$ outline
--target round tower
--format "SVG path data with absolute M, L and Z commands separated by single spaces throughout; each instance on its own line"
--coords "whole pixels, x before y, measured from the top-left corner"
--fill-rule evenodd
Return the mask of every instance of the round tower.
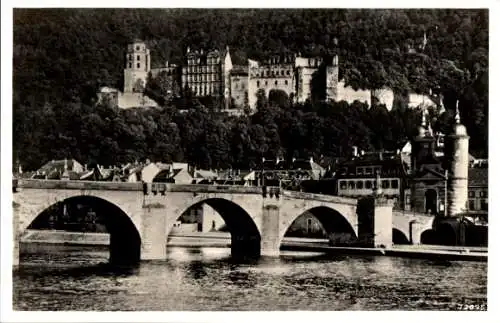
M 137 40 L 127 46 L 126 61 L 126 65 L 124 71 L 124 92 L 142 92 L 146 84 L 147 77 L 150 70 L 150 51 L 142 40 Z
M 447 214 L 449 217 L 453 217 L 465 211 L 468 197 L 468 188 L 469 148 L 469 137 L 467 134 L 466 127 L 460 123 L 460 118 L 458 106 L 458 100 L 456 105 L 455 124 L 452 131 L 448 136 L 447 141 L 448 148 L 449 172 L 448 207 Z

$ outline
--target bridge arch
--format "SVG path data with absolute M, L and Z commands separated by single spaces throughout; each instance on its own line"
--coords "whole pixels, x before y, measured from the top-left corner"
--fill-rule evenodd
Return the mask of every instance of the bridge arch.
M 392 240 L 393 244 L 410 244 L 410 237 L 404 232 L 403 231 L 393 227 L 392 232 Z
M 279 244 L 280 242 L 280 245 L 286 233 L 295 221 L 305 214 L 311 214 L 320 222 L 327 235 L 336 234 L 339 239 L 339 243 L 349 243 L 358 238 L 357 229 L 357 222 L 353 219 L 337 210 L 337 209 L 330 206 L 322 205 L 312 207 L 299 209 L 292 215 L 285 216 L 280 226 Z
M 116 204 L 104 198 L 91 195 L 74 195 L 69 197 L 59 199 L 48 206 L 45 204 L 42 209 L 34 212 L 31 217 L 28 217 L 21 221 L 17 229 L 18 237 L 27 229 L 43 228 L 46 223 L 54 220 L 54 215 L 57 222 L 59 217 L 65 216 L 67 220 L 74 221 L 76 206 L 85 206 L 85 208 L 91 208 L 97 219 L 97 224 L 103 225 L 110 236 L 109 252 L 110 254 L 110 262 L 117 264 L 130 264 L 140 262 L 141 246 L 141 237 L 140 230 L 129 215 L 120 207 Z M 68 226 L 62 225 L 62 219 L 60 224 L 56 224 L 56 229 L 58 225 L 62 228 L 68 228 Z M 67 209 L 73 205 L 73 212 Z
M 167 235 L 171 232 L 173 225 L 182 214 L 189 209 L 203 204 L 207 204 L 217 212 L 225 222 L 227 229 L 231 235 L 231 253 L 233 257 L 239 258 L 256 257 L 260 256 L 261 248 L 261 243 L 260 224 L 256 220 L 257 212 L 253 211 L 241 201 L 236 201 L 223 195 L 215 194 L 200 194 L 189 200 L 181 206 L 176 206 L 174 212 L 171 212 L 171 218 L 168 220 Z M 258 208 L 262 207 L 259 203 Z

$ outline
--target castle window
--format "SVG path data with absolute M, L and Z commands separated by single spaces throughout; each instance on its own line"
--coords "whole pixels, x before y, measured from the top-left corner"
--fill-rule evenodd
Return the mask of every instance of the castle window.
M 357 167 L 356 170 L 356 175 L 362 175 L 364 172 L 364 167 Z
M 475 200 L 469 200 L 468 203 L 469 210 L 475 210 Z
M 346 181 L 342 181 L 344 180 L 340 181 L 339 182 L 340 188 L 341 190 L 345 190 L 347 188 L 346 183 Z
M 265 86 L 269 85 L 268 84 L 268 81 L 265 81 Z
M 350 189 L 354 189 L 355 188 L 355 184 L 354 181 L 348 181 L 348 188 Z
M 128 58 L 130 60 L 134 59 L 133 58 L 132 55 L 129 55 Z
M 260 81 L 257 81 L 257 87 L 260 87 Z
M 487 191 L 481 191 L 480 193 L 480 197 L 486 198 L 487 196 Z
M 398 180 L 391 180 L 391 188 L 396 189 L 398 188 Z
M 469 191 L 469 195 L 468 193 L 469 197 L 470 198 L 474 198 L 475 196 L 475 191 Z
M 140 63 L 137 63 L 137 68 L 140 68 Z
M 382 183 L 382 188 L 387 189 L 389 188 L 389 181 L 387 180 L 383 180 Z
M 285 71 L 281 70 L 281 75 L 284 76 L 284 72 Z
M 137 55 L 137 61 L 140 61 L 140 55 Z
M 275 83 L 276 87 L 278 85 L 278 81 L 276 79 Z
M 286 73 L 288 75 L 290 75 L 290 70 L 287 70 Z
M 356 188 L 359 189 L 363 189 L 363 181 L 357 181 L 356 184 Z
M 286 80 L 284 81 L 285 85 L 288 85 L 288 80 Z
M 483 199 L 481 201 L 481 210 L 485 211 L 488 210 L 488 204 L 487 200 Z
M 136 46 L 136 50 L 139 51 L 140 50 L 140 46 Z
M 371 189 L 372 187 L 372 180 L 368 180 L 366 181 L 365 182 L 365 188 L 367 189 Z
M 372 174 L 372 167 L 366 167 L 365 170 L 365 174 L 370 175 Z
M 128 67 L 131 68 L 132 68 L 132 64 L 133 63 L 129 62 Z

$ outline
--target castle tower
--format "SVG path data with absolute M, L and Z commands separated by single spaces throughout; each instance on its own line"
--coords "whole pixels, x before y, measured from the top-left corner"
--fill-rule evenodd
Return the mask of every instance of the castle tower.
M 124 71 L 124 93 L 139 92 L 143 92 L 146 84 L 148 74 L 151 70 L 150 63 L 150 51 L 144 42 L 139 40 L 137 40 L 127 46 L 126 65 Z
M 469 162 L 468 158 L 469 154 L 469 137 L 467 134 L 466 127 L 460 123 L 460 118 L 458 106 L 458 102 L 457 100 L 455 122 L 452 133 L 447 136 L 445 146 L 447 154 L 449 173 L 448 206 L 447 214 L 449 217 L 453 217 L 465 211 L 468 195 L 468 172 Z
M 326 71 L 326 101 L 331 100 L 336 101 L 338 96 L 339 69 L 338 55 L 334 55 L 332 60 L 332 64 L 328 64 Z

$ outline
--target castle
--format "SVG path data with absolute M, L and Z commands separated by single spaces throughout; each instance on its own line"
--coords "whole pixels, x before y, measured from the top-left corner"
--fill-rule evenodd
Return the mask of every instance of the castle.
M 247 65 L 233 67 L 229 46 L 225 50 L 197 51 L 187 50 L 182 66 L 170 65 L 167 61 L 163 67 L 151 68 L 150 51 L 145 42 L 137 40 L 127 46 L 126 63 L 124 70 L 124 85 L 123 92 L 107 87 L 102 88 L 99 93 L 100 100 L 105 96 L 112 99 L 116 105 L 122 108 L 156 106 L 158 105 L 143 93 L 150 74 L 153 79 L 162 73 L 168 78 L 168 92 L 176 96 L 185 94 L 189 91 L 195 97 L 213 96 L 223 98 L 224 109 L 228 111 L 231 107 L 241 110 L 246 106 L 253 112 L 256 107 L 258 90 L 263 90 L 267 97 L 272 90 L 280 90 L 287 94 L 294 103 L 303 103 L 319 92 L 322 99 L 329 101 L 346 101 L 350 103 L 357 101 L 371 105 L 376 102 L 383 104 L 390 110 L 394 100 L 394 92 L 387 88 L 372 90 L 355 89 L 345 85 L 344 80 L 339 79 L 339 59 L 337 55 L 326 57 L 305 57 L 300 54 L 272 55 L 266 60 L 261 62 L 249 59 Z M 430 96 L 409 93 L 409 106 L 414 107 L 418 105 L 437 106 L 435 100 Z

